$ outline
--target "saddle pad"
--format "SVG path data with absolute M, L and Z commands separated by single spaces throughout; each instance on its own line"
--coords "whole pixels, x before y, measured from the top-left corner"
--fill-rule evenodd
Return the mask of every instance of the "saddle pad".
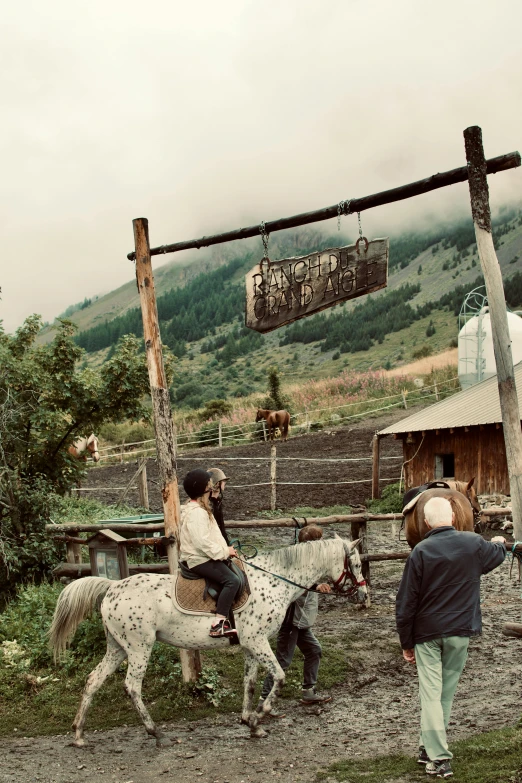
M 205 579 L 185 579 L 178 571 L 173 592 L 173 600 L 174 604 L 179 611 L 186 614 L 199 615 L 211 615 L 215 613 L 216 609 L 216 601 L 208 595 L 204 599 L 205 587 Z M 233 604 L 232 609 L 234 613 L 238 613 L 244 609 L 248 604 L 251 597 L 247 578 L 246 585 L 240 597 Z M 244 564 L 239 560 L 235 559 L 234 562 L 244 573 Z

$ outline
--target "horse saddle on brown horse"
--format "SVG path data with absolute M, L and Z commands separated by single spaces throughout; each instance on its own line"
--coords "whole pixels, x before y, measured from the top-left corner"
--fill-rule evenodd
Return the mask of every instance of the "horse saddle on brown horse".
M 448 482 L 440 481 L 433 481 L 420 486 L 411 488 L 403 495 L 403 513 L 412 509 L 416 504 L 421 494 L 429 489 L 439 488 L 450 489 Z
M 216 610 L 216 601 L 221 589 L 220 585 L 211 581 L 198 576 L 192 572 L 185 564 L 180 562 L 174 589 L 174 602 L 177 608 L 183 613 L 197 615 L 204 614 L 213 615 Z M 232 606 L 232 612 L 237 613 L 244 609 L 250 601 L 250 589 L 242 560 L 231 560 L 226 563 L 240 579 L 241 583 Z

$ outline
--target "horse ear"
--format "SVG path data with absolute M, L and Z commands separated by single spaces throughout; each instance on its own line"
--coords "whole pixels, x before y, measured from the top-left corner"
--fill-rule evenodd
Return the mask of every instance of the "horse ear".
M 351 550 L 355 548 L 359 543 L 361 539 L 359 538 L 354 541 L 350 542 L 349 546 L 349 550 Z
M 471 478 L 467 484 L 466 490 L 470 490 L 474 483 L 475 479 L 475 477 Z
M 333 537 L 339 539 L 342 537 L 340 536 L 334 531 L 333 533 Z

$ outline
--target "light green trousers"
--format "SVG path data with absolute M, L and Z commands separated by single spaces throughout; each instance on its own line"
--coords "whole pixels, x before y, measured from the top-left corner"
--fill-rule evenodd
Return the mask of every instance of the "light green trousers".
M 421 707 L 421 737 L 420 744 L 424 746 L 430 760 L 451 759 L 452 755 L 448 747 L 446 733 L 449 723 L 454 695 L 467 658 L 469 641 L 468 637 L 451 636 L 434 639 L 414 646 L 419 682 L 419 692 Z

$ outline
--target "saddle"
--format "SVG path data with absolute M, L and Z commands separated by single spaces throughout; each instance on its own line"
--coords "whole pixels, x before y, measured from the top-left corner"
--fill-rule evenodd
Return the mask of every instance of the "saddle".
M 182 613 L 196 615 L 213 615 L 216 610 L 216 601 L 221 589 L 221 585 L 198 576 L 187 567 L 184 563 L 180 562 L 173 593 L 173 599 L 176 606 Z M 242 560 L 232 561 L 226 563 L 240 579 L 241 583 L 232 606 L 232 612 L 237 613 L 243 610 L 249 602 L 251 596 L 250 589 Z
M 437 488 L 450 489 L 449 485 L 443 481 L 433 481 L 420 486 L 412 488 L 405 493 L 403 497 L 403 507 L 402 512 L 403 514 L 413 509 L 418 501 L 421 494 L 429 489 Z

